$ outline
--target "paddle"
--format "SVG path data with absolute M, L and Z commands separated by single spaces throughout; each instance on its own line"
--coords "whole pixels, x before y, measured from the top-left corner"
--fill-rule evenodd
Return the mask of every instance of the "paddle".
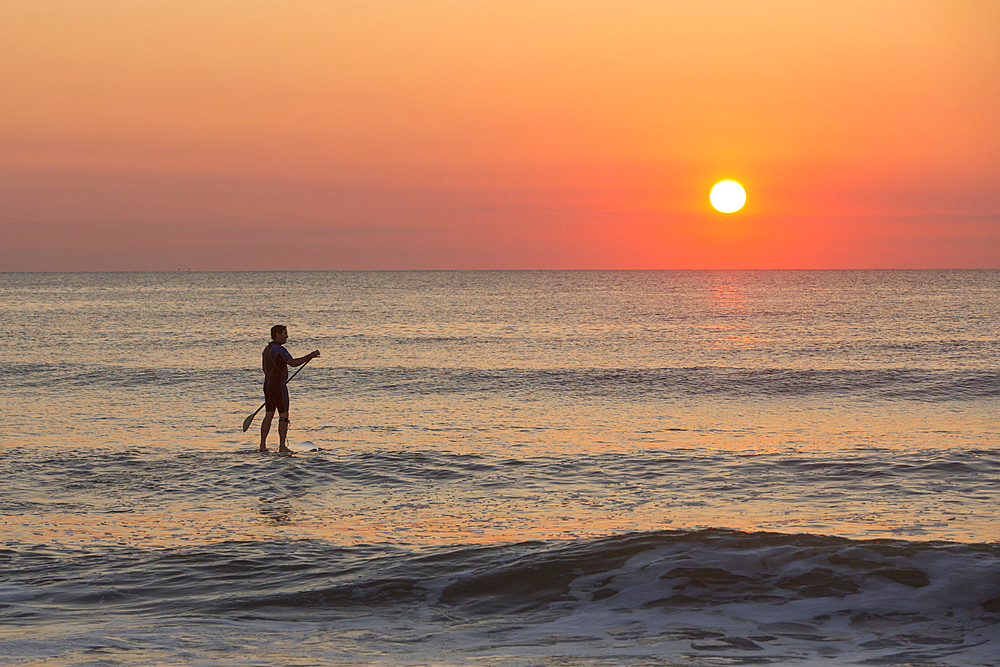
M 243 421 L 243 432 L 246 432 L 249 428 L 258 412 L 265 407 L 266 403 L 259 407 Z M 291 381 L 305 366 L 312 359 L 310 358 L 305 361 L 288 379 L 286 382 Z

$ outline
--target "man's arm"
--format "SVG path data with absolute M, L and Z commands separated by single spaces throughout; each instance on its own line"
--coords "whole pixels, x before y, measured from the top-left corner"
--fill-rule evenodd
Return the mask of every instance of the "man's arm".
M 318 350 L 314 350 L 314 351 L 304 356 L 299 358 L 295 358 L 291 359 L 286 362 L 288 366 L 292 367 L 296 367 L 301 365 L 314 358 L 320 356 L 320 352 Z

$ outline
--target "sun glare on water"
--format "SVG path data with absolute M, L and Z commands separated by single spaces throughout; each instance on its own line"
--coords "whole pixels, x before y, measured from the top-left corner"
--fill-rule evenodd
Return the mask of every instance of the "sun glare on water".
M 746 192 L 740 184 L 731 180 L 725 180 L 716 184 L 712 189 L 710 193 L 710 201 L 714 208 L 723 213 L 731 213 L 740 210 L 744 205 L 746 201 Z

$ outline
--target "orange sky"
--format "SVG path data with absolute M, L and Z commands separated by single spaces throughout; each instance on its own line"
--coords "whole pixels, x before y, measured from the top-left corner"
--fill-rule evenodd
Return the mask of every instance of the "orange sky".
M 665 268 L 1000 268 L 1000 2 L 743 0 L 608 2 L 377 0 L 34 0 L 0 5 L 0 270 Z M 724 177 L 739 180 L 749 192 L 746 208 L 728 216 L 711 210 L 707 192 Z

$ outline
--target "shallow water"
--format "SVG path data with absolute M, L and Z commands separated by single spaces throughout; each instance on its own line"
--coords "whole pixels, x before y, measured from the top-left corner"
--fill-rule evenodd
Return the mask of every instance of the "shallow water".
M 0 429 L 1 458 L 0 657 L 16 664 L 701 664 L 806 661 L 841 663 L 994 665 L 1000 663 L 1000 530 L 994 514 L 1000 497 L 1000 271 L 821 272 L 588 272 L 0 274 L 9 347 L 4 353 L 8 421 Z M 323 350 L 291 383 L 293 457 L 256 454 L 258 423 L 245 435 L 239 425 L 260 403 L 259 352 L 275 322 L 287 323 L 292 354 Z

